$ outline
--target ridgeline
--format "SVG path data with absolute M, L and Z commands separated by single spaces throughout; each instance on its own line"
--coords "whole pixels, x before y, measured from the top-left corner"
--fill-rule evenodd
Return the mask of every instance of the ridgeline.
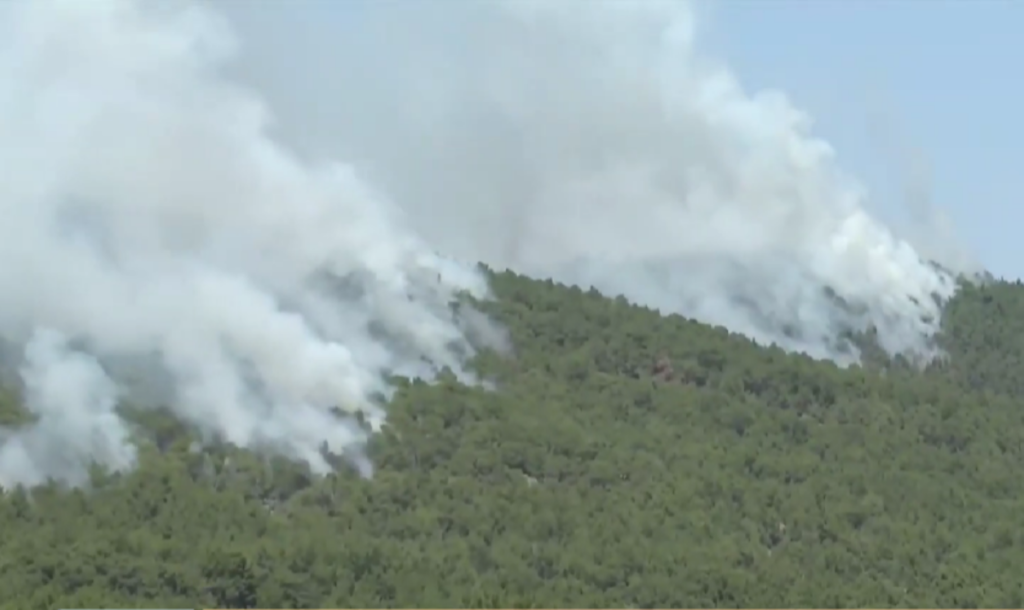
M 49 487 L 5 492 L 0 500 L 0 608 L 14 610 L 86 607 L 491 607 L 1024 607 L 1024 320 L 1024 285 L 1001 282 L 966 288 L 947 306 L 941 343 L 950 357 L 924 371 L 870 353 L 863 366 L 847 368 L 760 346 L 729 332 L 585 291 L 502 272 L 492 279 L 499 299 L 486 307 L 513 335 L 514 358 L 483 354 L 474 365 L 499 391 L 465 387 L 447 375 L 435 384 L 404 382 L 389 410 L 389 424 L 369 448 L 378 472 L 369 482 L 347 469 L 317 480 L 301 466 L 221 446 L 197 453 L 187 430 L 159 411 L 141 415 L 154 440 L 142 446 L 140 468 L 124 476 L 97 472 L 90 492 Z M 11 394 L 4 401 L 4 423 L 21 416 Z

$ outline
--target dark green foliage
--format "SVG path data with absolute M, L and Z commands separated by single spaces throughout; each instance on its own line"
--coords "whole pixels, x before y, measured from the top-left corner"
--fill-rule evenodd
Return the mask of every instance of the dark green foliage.
M 683 607 L 1022 607 L 1024 551 L 1024 286 L 1001 283 L 966 290 L 949 306 L 943 342 L 951 357 L 922 373 L 898 366 L 847 369 L 758 346 L 729 332 L 575 289 L 501 273 L 493 279 L 499 301 L 486 306 L 513 334 L 515 358 L 483 354 L 475 365 L 499 390 L 462 387 L 449 377 L 434 385 L 405 381 L 390 409 L 390 423 L 370 448 L 379 473 L 368 482 L 347 471 L 318 481 L 298 466 L 222 447 L 191 453 L 185 432 L 159 413 L 138 416 L 159 443 L 143 446 L 141 468 L 125 476 L 98 475 L 90 492 L 46 488 L 6 492 L 0 506 L 0 608 L 109 607 Z M 9 398 L 0 396 L 2 421 L 15 421 Z

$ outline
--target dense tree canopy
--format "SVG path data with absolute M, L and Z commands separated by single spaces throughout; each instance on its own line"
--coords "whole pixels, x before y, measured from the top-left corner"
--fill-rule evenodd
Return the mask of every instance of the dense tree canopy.
M 0 609 L 99 607 L 695 607 L 730 606 L 789 607 L 1024 607 L 1024 476 L 1024 368 L 1024 286 L 1007 283 L 965 288 L 947 308 L 942 341 L 950 357 L 922 371 L 883 362 L 848 369 L 754 344 L 732 333 L 585 291 L 504 273 L 493 278 L 499 300 L 487 306 L 511 331 L 516 350 L 512 359 L 484 353 L 474 365 L 498 390 L 463 386 L 447 375 L 437 383 L 402 382 L 385 429 L 369 447 L 378 472 L 368 481 L 347 470 L 317 480 L 301 466 L 224 447 L 195 452 L 187 431 L 159 411 L 141 414 L 155 441 L 143 444 L 140 468 L 124 476 L 98 472 L 89 491 L 51 487 L 7 491 L 0 502 Z M 18 420 L 16 396 L 4 396 L 3 422 Z

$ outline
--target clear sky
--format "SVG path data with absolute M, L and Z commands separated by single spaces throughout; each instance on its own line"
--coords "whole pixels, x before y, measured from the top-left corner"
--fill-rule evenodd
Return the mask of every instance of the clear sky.
M 968 248 L 996 275 L 1024 278 L 1024 117 L 1024 2 L 1007 0 L 732 0 L 707 5 L 700 33 L 704 38 L 703 46 L 726 60 L 750 88 L 773 87 L 785 90 L 794 102 L 816 118 L 819 132 L 835 146 L 844 167 L 865 181 L 875 195 L 872 206 L 881 218 L 902 223 L 900 173 L 892 171 L 902 160 L 895 146 L 916 149 L 930 168 L 930 187 L 933 205 L 945 212 Z

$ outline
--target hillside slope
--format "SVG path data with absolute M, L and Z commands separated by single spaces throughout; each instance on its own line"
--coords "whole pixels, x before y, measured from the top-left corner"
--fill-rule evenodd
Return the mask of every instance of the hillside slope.
M 370 448 L 378 473 L 369 482 L 348 471 L 317 481 L 298 466 L 223 447 L 198 454 L 175 422 L 157 413 L 144 415 L 158 442 L 144 447 L 141 468 L 126 476 L 96 475 L 94 492 L 46 488 L 6 493 L 0 503 L 0 608 L 109 607 L 655 607 L 1023 606 L 1024 520 L 1024 415 L 1020 364 L 1024 343 L 1024 286 L 1004 283 L 966 290 L 949 305 L 943 341 L 951 357 L 922 373 L 891 365 L 845 368 L 754 345 L 741 336 L 588 292 L 505 273 L 492 278 L 498 301 L 488 306 L 513 334 L 515 358 L 483 354 L 475 365 L 499 390 L 464 387 L 448 376 L 436 384 L 405 383 L 390 408 L 390 423 Z

